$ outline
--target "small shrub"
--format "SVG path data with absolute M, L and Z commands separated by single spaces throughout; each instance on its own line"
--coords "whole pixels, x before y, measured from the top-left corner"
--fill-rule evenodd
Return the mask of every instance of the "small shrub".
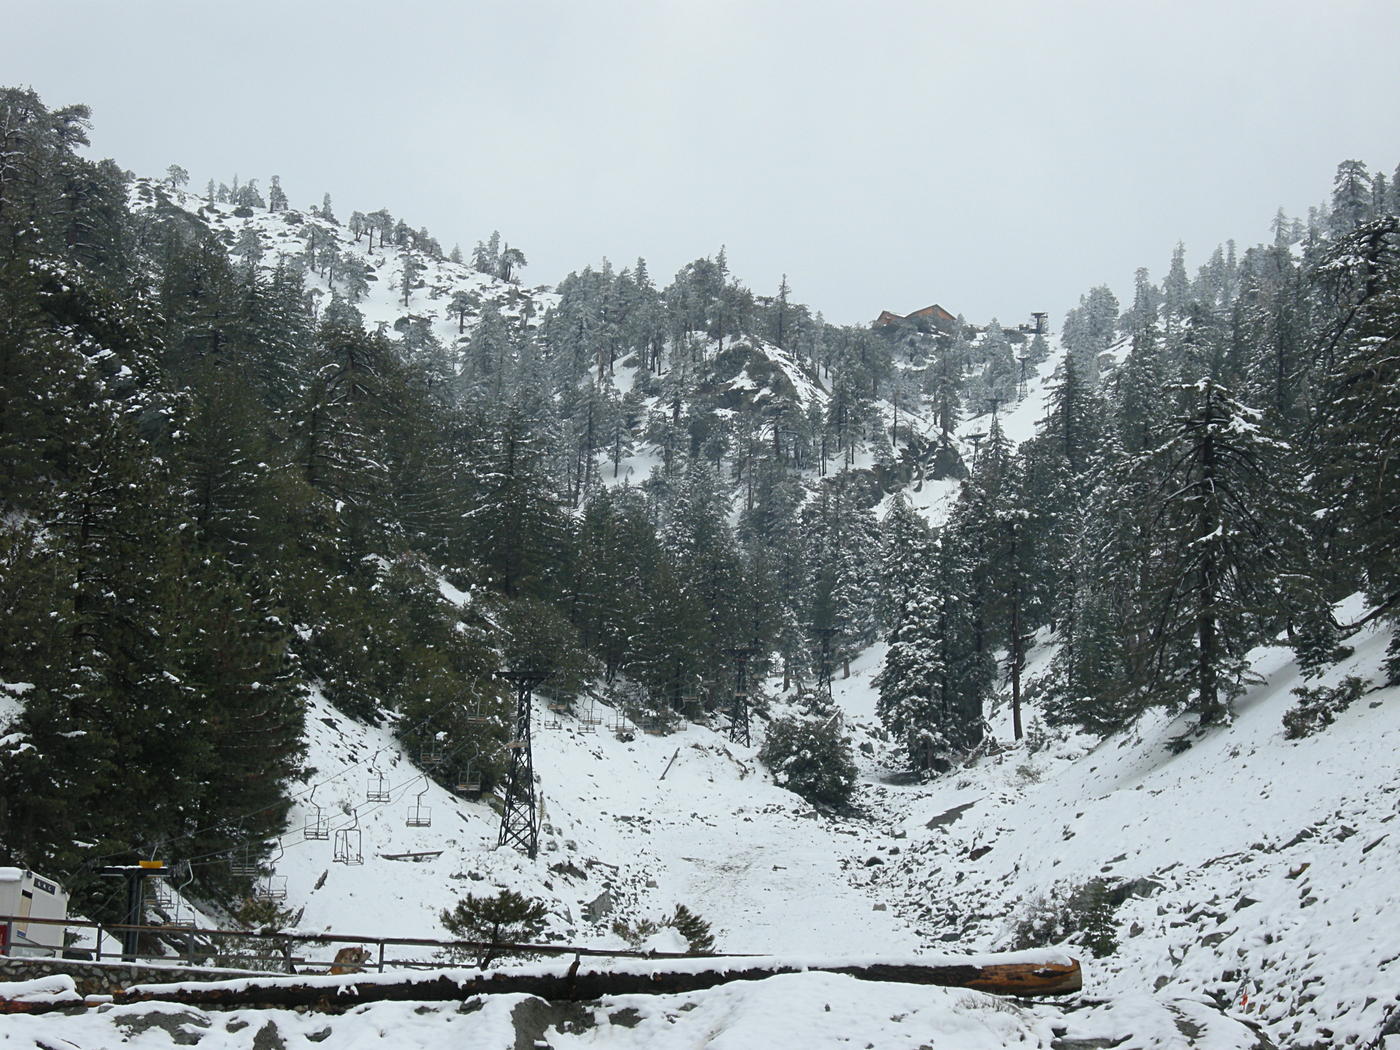
M 636 949 L 661 929 L 662 924 L 654 920 L 642 918 L 629 922 L 620 918 L 611 925 L 611 931 L 632 947 Z
M 220 937 L 215 942 L 213 955 L 208 959 L 213 965 L 271 972 L 292 972 L 292 955 L 297 946 L 292 940 L 275 941 L 249 937 Z M 284 907 L 273 901 L 247 897 L 231 915 L 241 929 L 267 934 L 275 933 L 294 925 L 300 918 L 300 911 Z
M 1329 667 L 1354 653 L 1352 647 L 1343 644 L 1341 633 L 1329 617 L 1315 616 L 1307 618 L 1295 629 L 1291 643 L 1304 678 L 1312 678 L 1322 673 Z
M 777 783 L 814 804 L 843 805 L 851 798 L 857 778 L 857 770 L 852 758 L 850 744 L 837 727 L 835 718 L 817 719 L 793 716 L 776 718 L 771 724 L 759 757 L 771 771 Z
M 1312 735 L 1329 725 L 1366 691 L 1367 682 L 1355 676 L 1348 676 L 1334 688 L 1318 687 L 1298 687 L 1291 692 L 1300 699 L 1294 706 L 1282 716 L 1286 739 L 1298 739 Z
M 634 948 L 639 947 L 663 928 L 668 927 L 674 928 L 687 942 L 690 952 L 698 955 L 714 951 L 715 943 L 710 924 L 682 904 L 678 904 L 672 914 L 664 920 L 638 919 L 631 922 L 620 920 L 613 923 L 611 930 Z
M 506 945 L 536 939 L 545 927 L 549 909 L 544 902 L 526 897 L 506 888 L 493 897 L 476 897 L 470 894 L 449 910 L 444 910 L 439 914 L 444 927 L 456 937 L 482 944 L 475 954 L 477 967 L 485 970 L 503 951 Z
M 667 924 L 675 928 L 686 940 L 692 952 L 698 954 L 712 952 L 716 946 L 710 924 L 682 904 L 678 904 L 671 917 L 667 920 Z
M 1119 902 L 1112 885 L 1102 878 L 1095 878 L 1078 885 L 1058 884 L 1042 897 L 1027 902 L 1013 929 L 1008 946 L 1009 950 L 1021 950 L 1059 943 L 1080 944 L 1098 958 L 1112 954 L 1118 946 L 1113 918 Z

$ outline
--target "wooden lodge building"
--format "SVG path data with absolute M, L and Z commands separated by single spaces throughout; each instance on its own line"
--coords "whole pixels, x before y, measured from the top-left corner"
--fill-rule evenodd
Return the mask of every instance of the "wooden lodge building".
M 892 323 L 903 321 L 914 322 L 925 321 L 942 331 L 952 334 L 956 325 L 956 318 L 940 305 L 934 304 L 905 315 L 899 315 L 887 310 L 882 311 L 875 321 L 875 326 L 883 327 Z
M 957 318 L 937 303 L 904 315 L 899 315 L 883 309 L 872 325 L 877 329 L 901 322 L 924 323 L 945 334 L 954 335 L 957 329 Z M 1048 314 L 1044 312 L 1037 312 L 1032 315 L 1032 323 L 1002 329 L 1013 342 L 1022 342 L 1026 336 L 1046 334 Z M 983 326 L 965 324 L 964 331 L 969 334 L 977 334 L 984 330 Z

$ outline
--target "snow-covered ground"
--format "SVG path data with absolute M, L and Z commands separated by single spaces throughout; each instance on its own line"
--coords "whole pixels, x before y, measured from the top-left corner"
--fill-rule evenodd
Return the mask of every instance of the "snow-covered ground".
M 1304 740 L 1284 740 L 1281 717 L 1296 700 L 1290 691 L 1303 684 L 1288 650 L 1268 647 L 1253 654 L 1254 669 L 1265 679 L 1239 702 L 1233 726 L 1215 730 L 1179 755 L 1168 745 L 1190 727 L 1190 719 L 1151 714 L 1127 734 L 1106 740 L 1048 737 L 1039 747 L 1016 746 L 921 787 L 871 788 L 878 822 L 905 839 L 880 878 L 903 916 L 925 935 L 981 949 L 1010 946 L 1019 922 L 1063 910 L 1076 891 L 1098 879 L 1109 897 L 1125 898 L 1106 920 L 1117 950 L 1097 961 L 1084 952 L 1087 997 L 1107 1001 L 1100 1018 L 1113 1017 L 1131 1003 L 1197 1001 L 1264 1028 L 1274 1039 L 1293 1046 L 1367 1045 L 1397 1008 L 1395 915 L 1400 914 L 1400 823 L 1400 770 L 1400 689 L 1369 692 L 1328 729 Z M 1389 630 L 1358 635 L 1355 654 L 1313 684 L 1334 684 L 1348 673 L 1377 680 Z M 872 667 L 858 672 L 838 693 L 850 708 L 869 711 Z
M 887 1050 L 946 1047 L 950 1050 L 997 1050 L 1004 1047 L 1051 1047 L 1052 1024 L 1032 1011 L 971 991 L 861 982 L 841 974 L 781 975 L 759 982 L 733 984 L 687 995 L 616 997 L 591 1006 L 552 1008 L 526 995 L 501 995 L 443 1004 L 385 1002 L 363 1005 L 337 1016 L 284 1010 L 209 1012 L 186 1006 L 157 1003 L 109 1007 L 80 1016 L 10 1016 L 0 1026 L 0 1045 L 35 1048 L 132 1046 L 141 1050 L 193 1044 L 208 1050 L 244 1050 L 248 1047 L 299 1047 L 320 1044 L 342 1050 L 364 1047 L 433 1050 L 448 1046 L 503 1050 L 532 1046 L 569 1050 L 601 1046 L 641 1050 L 752 1050 L 764 1047 L 876 1047 Z
M 1255 653 L 1264 680 L 1239 703 L 1236 721 L 1176 755 L 1165 745 L 1185 724 L 1155 715 L 1109 741 L 1043 735 L 1035 747 L 1010 742 L 1005 709 L 996 718 L 1002 750 L 925 785 L 894 776 L 873 713 L 878 647 L 862 655 L 834 688 L 865 767 L 855 815 L 822 814 L 770 782 L 754 754 L 698 726 L 667 736 L 582 732 L 576 719 L 534 735 L 546 827 L 538 860 L 494 848 L 498 817 L 488 803 L 468 803 L 429 785 L 432 827 L 407 828 L 403 817 L 425 783 L 389 735 L 320 706 L 308 721 L 317 800 L 339 827 L 356 820 L 363 834 L 363 866 L 334 864 L 328 843 L 288 837 L 279 867 L 306 929 L 385 935 L 442 935 L 436 913 L 465 893 L 510 886 L 552 903 L 551 937 L 579 944 L 622 946 L 608 928 L 615 919 L 660 918 L 683 902 L 713 923 L 720 950 L 829 957 L 987 951 L 1008 948 L 1016 923 L 1096 878 L 1126 890 L 1107 923 L 1118 949 L 1102 960 L 1070 943 L 1085 965 L 1086 993 L 1068 1004 L 1012 1005 L 973 993 L 866 984 L 830 974 L 802 974 L 682 996 L 620 997 L 590 1009 L 590 1027 L 546 1033 L 549 1046 L 1050 1046 L 1058 1039 L 1130 1039 L 1123 1047 L 1250 1047 L 1259 1029 L 1284 1046 L 1367 1045 L 1397 1004 L 1393 916 L 1400 913 L 1397 752 L 1400 706 L 1395 688 L 1369 693 L 1322 734 L 1299 741 L 1284 741 L 1280 719 L 1299 680 L 1286 650 Z M 508 1046 L 516 998 L 463 1006 L 366 1005 L 338 1017 L 243 1011 L 224 1014 L 172 1009 L 217 1049 L 272 1022 L 288 1043 L 328 1030 L 338 1045 L 441 1046 L 459 1023 L 477 1046 Z M 138 1047 L 170 1045 L 159 1025 L 137 1033 L 152 1008 L 131 1006 L 76 1018 L 7 1019 L 0 1031 L 9 1045 L 100 1045 L 120 1030 Z M 1376 673 L 1388 632 L 1360 635 L 1354 655 L 1322 680 Z M 371 765 L 393 784 L 394 802 L 376 805 L 363 800 Z M 382 855 L 440 849 L 441 856 L 413 864 Z

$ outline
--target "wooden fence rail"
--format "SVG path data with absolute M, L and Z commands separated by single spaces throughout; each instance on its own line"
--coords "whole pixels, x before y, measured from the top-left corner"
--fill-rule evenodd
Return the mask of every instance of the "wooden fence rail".
M 91 948 L 79 943 L 66 947 L 63 954 L 72 959 L 182 962 L 190 965 L 262 970 L 270 963 L 291 974 L 298 968 L 327 968 L 332 961 L 311 961 L 297 954 L 314 945 L 362 946 L 371 950 L 364 969 L 431 968 L 453 964 L 453 958 L 472 957 L 489 949 L 501 954 L 622 958 L 687 958 L 689 953 L 603 949 L 553 944 L 498 943 L 478 941 L 285 931 L 229 930 L 178 925 L 137 925 L 69 919 L 46 919 L 0 914 L 0 924 L 6 934 L 0 955 L 9 955 L 15 944 L 14 927 L 37 924 L 95 931 Z M 133 954 L 103 947 L 103 938 L 135 931 L 151 945 Z M 404 947 L 433 949 L 444 957 L 429 959 L 390 958 L 388 949 Z M 715 956 L 745 958 L 749 955 Z

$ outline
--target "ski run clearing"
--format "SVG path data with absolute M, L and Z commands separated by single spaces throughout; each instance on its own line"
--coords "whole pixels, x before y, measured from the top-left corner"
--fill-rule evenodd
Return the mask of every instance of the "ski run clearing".
M 812 972 L 677 996 L 619 997 L 590 1007 L 586 1025 L 512 995 L 447 1005 L 366 1004 L 337 1017 L 276 1011 L 209 1012 L 159 1004 L 120 1006 L 74 1016 L 9 1017 L 0 1028 L 5 1046 L 160 1047 L 195 1041 L 207 1048 L 245 1046 L 269 1024 L 287 1047 L 322 1038 L 336 1046 L 505 1046 L 533 1024 L 550 1047 L 979 1047 L 1081 1045 L 1218 1048 L 1361 1045 L 1375 1039 L 1396 1003 L 1394 916 L 1400 907 L 1397 750 L 1400 716 L 1395 689 L 1371 692 L 1317 737 L 1285 742 L 1280 721 L 1299 679 L 1286 649 L 1256 652 L 1255 667 L 1265 680 L 1238 704 L 1236 722 L 1175 755 L 1167 746 L 1187 725 L 1149 716 L 1131 734 L 1102 741 L 1031 734 L 1037 745 L 1012 746 L 928 784 L 894 783 L 874 716 L 873 678 L 882 657 L 878 646 L 857 661 L 835 692 L 866 766 L 855 815 L 824 815 L 770 782 L 755 754 L 697 726 L 666 736 L 583 731 L 575 718 L 534 734 L 545 827 L 537 862 L 496 846 L 496 810 L 427 785 L 432 827 L 406 828 L 405 813 L 426 783 L 385 730 L 360 725 L 320 704 L 309 721 L 317 801 L 341 827 L 357 817 L 364 841 L 364 866 L 332 864 L 329 844 L 289 834 L 279 867 L 305 930 L 397 936 L 443 936 L 437 912 L 461 895 L 509 887 L 551 902 L 551 937 L 577 944 L 623 947 L 613 921 L 663 917 L 683 902 L 712 922 L 719 950 L 825 958 L 851 955 L 900 957 L 1005 949 L 1018 922 L 1098 877 L 1128 890 L 1109 922 L 1117 950 L 1098 960 L 1082 945 L 1062 946 L 1085 962 L 1086 990 L 1068 1003 L 1017 1004 L 969 991 L 867 983 Z M 1322 681 L 1375 673 L 1388 636 L 1374 631 Z M 393 802 L 365 803 L 366 778 L 375 766 L 389 778 Z M 443 851 L 418 863 L 386 860 L 382 854 Z M 1010 738 L 1002 709 L 995 722 L 1000 741 Z M 294 830 L 312 814 L 304 804 L 293 816 Z

